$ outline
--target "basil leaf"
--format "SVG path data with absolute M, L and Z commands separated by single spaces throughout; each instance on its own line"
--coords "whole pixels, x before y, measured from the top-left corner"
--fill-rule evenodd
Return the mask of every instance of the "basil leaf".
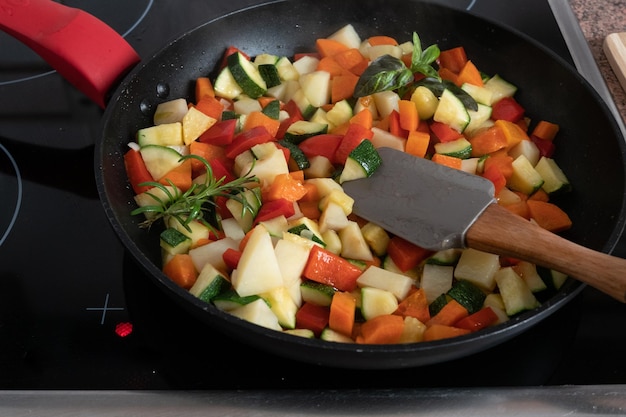
M 387 55 L 383 55 L 372 62 L 360 77 L 355 88 L 354 97 L 364 97 L 378 92 L 394 90 L 402 87 L 413 81 L 413 74 L 400 59 Z
M 438 46 L 439 45 L 432 45 L 422 52 L 421 58 L 421 62 L 424 64 L 430 64 L 434 62 L 439 56 L 440 54 L 440 50 Z
M 436 97 L 440 97 L 444 90 L 447 89 L 460 99 L 464 106 L 469 110 L 475 111 L 478 110 L 478 104 L 469 94 L 449 80 L 438 80 L 434 78 L 425 78 L 415 83 L 416 86 L 424 86 L 433 92 Z

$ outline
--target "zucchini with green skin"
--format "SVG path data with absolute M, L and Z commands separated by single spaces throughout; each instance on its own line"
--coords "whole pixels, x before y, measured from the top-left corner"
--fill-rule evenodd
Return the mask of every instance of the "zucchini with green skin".
M 461 159 L 468 159 L 471 155 L 472 150 L 472 146 L 470 142 L 463 137 L 452 141 L 436 143 L 434 146 L 436 153 L 454 157 Z
M 246 95 L 252 98 L 257 98 L 263 95 L 267 90 L 267 85 L 259 71 L 244 55 L 239 52 L 237 52 L 228 56 L 227 61 L 227 66 L 233 78 Z
M 382 160 L 372 142 L 365 138 L 355 149 L 353 149 L 350 153 L 346 161 L 342 172 L 339 178 L 339 183 L 368 177 L 372 175 L 381 164 Z
M 302 301 L 309 302 L 321 306 L 330 306 L 333 296 L 336 291 L 333 287 L 320 283 L 312 281 L 303 281 L 300 287 L 302 295 Z
M 308 138 L 327 133 L 328 129 L 328 125 L 327 124 L 301 120 L 302 121 L 297 121 L 289 126 L 284 135 L 284 140 L 296 144 L 296 145 Z
M 445 89 L 439 99 L 439 103 L 433 116 L 433 120 L 446 124 L 461 133 L 463 132 L 470 122 L 470 117 L 467 109 L 463 102 L 453 93 L 449 89 Z

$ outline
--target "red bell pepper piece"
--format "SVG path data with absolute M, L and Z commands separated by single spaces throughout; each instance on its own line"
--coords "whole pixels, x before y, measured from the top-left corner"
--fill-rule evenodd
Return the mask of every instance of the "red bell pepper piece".
M 225 147 L 225 153 L 228 158 L 233 159 L 240 154 L 256 145 L 278 140 L 270 134 L 264 126 L 258 126 L 241 133 L 234 137 L 232 142 Z
M 357 286 L 356 281 L 361 274 L 362 270 L 347 260 L 316 245 L 311 249 L 307 263 L 303 272 L 303 276 L 311 280 L 332 286 L 342 291 L 353 291 Z
M 262 221 L 266 221 L 282 215 L 288 218 L 295 214 L 295 210 L 294 203 L 285 199 L 280 198 L 275 200 L 270 201 L 263 203 L 256 217 L 255 216 L 254 224 L 257 224 Z
M 209 161 L 209 165 L 210 165 L 213 173 L 213 177 L 218 180 L 224 177 L 224 184 L 233 181 L 236 177 L 230 170 L 222 159 L 217 158 Z
M 553 153 L 554 153 L 555 147 L 554 143 L 550 140 L 542 139 L 534 135 L 531 135 L 530 138 L 533 143 L 539 148 L 540 154 L 542 156 L 548 157 L 552 157 Z
M 133 149 L 129 149 L 124 156 L 124 161 L 125 167 L 130 184 L 136 194 L 139 194 L 148 190 L 153 187 L 147 186 L 140 186 L 141 183 L 155 181 L 147 169 L 139 151 Z
M 440 142 L 449 142 L 459 138 L 463 135 L 448 125 L 447 124 L 435 121 L 431 121 L 430 128 L 434 135 L 438 138 Z
M 472 331 L 477 331 L 482 329 L 490 325 L 495 323 L 498 319 L 498 317 L 491 307 L 487 306 L 476 312 L 466 317 L 461 319 L 454 324 L 454 326 L 459 328 L 466 329 Z
M 227 248 L 222 255 L 222 257 L 226 265 L 231 269 L 236 269 L 237 267 L 242 254 L 242 252 L 232 248 Z
M 328 307 L 323 307 L 306 301 L 296 313 L 296 327 L 299 328 L 311 330 L 318 338 L 321 333 L 328 324 L 329 320 L 330 310 Z
M 212 126 L 199 137 L 197 141 L 215 145 L 227 145 L 232 143 L 234 137 L 237 124 L 237 119 L 228 119 L 216 123 Z
M 489 180 L 494 184 L 495 190 L 495 195 L 497 196 L 501 190 L 505 187 L 507 181 L 505 176 L 502 172 L 497 165 L 489 165 L 484 171 L 482 175 L 485 178 Z
M 229 46 L 224 53 L 223 58 L 220 65 L 220 69 L 225 67 L 227 64 L 227 57 L 231 55 L 238 52 L 241 53 L 248 61 L 250 57 L 238 48 L 234 46 Z
M 276 136 L 278 139 L 282 139 L 289 126 L 297 121 L 305 120 L 296 102 L 291 100 L 284 105 L 282 109 L 290 116 L 282 121 L 279 126 Z
M 394 135 L 399 137 L 406 138 L 408 137 L 408 131 L 402 128 L 400 122 L 400 115 L 398 111 L 394 110 L 389 114 L 389 132 Z
M 342 135 L 334 134 L 322 134 L 308 138 L 298 144 L 299 147 L 307 157 L 319 156 L 323 156 L 330 160 L 333 163 L 337 163 L 334 161 L 335 153 L 343 137 Z
M 389 241 L 387 251 L 395 265 L 404 272 L 413 268 L 432 253 L 432 251 L 422 248 L 408 241 L 397 236 L 393 236 Z
M 350 153 L 365 139 L 371 140 L 373 137 L 373 131 L 359 124 L 351 123 L 337 148 L 333 160 L 340 164 L 345 164 L 346 161 Z
M 492 104 L 492 113 L 491 118 L 494 120 L 505 120 L 514 123 L 518 121 L 524 116 L 525 110 L 513 97 L 505 97 Z

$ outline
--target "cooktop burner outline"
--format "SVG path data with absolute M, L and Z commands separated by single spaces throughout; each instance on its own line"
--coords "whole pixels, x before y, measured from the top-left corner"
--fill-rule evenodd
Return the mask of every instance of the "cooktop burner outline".
M 104 305 L 101 307 L 88 307 L 84 309 L 87 311 L 100 311 L 102 312 L 100 324 L 103 325 L 105 321 L 107 313 L 110 311 L 123 311 L 126 309 L 122 307 L 109 307 L 109 305 L 110 293 L 107 293 L 105 297 Z
M 15 179 L 17 187 L 15 206 L 13 213 L 9 222 L 6 229 L 0 237 L 0 247 L 2 245 L 10 233 L 16 221 L 21 205 L 23 193 L 23 187 L 21 175 L 19 168 L 16 161 L 6 147 L 4 147 L 0 142 L 0 148 L 8 159 L 13 168 L 15 175 Z

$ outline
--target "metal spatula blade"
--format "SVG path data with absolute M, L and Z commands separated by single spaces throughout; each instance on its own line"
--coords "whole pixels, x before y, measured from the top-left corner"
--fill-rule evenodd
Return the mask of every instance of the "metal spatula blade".
M 433 250 L 468 247 L 483 251 L 524 260 L 556 270 L 589 284 L 622 302 L 626 302 L 626 260 L 595 251 L 564 239 L 509 211 L 495 202 L 493 184 L 484 178 L 446 167 L 425 159 L 387 148 L 379 148 L 382 164 L 371 177 L 342 183 L 344 191 L 355 200 L 353 209 L 354 213 L 419 246 Z
M 380 148 L 379 153 L 382 159 L 382 165 L 369 178 L 345 182 L 343 186 L 345 192 L 355 200 L 353 211 L 362 218 L 374 222 L 394 234 L 399 235 L 424 248 L 435 250 L 465 247 L 465 233 L 488 205 L 494 202 L 494 186 L 490 181 L 476 175 L 448 168 L 424 158 L 417 158 L 409 154 L 389 148 Z

